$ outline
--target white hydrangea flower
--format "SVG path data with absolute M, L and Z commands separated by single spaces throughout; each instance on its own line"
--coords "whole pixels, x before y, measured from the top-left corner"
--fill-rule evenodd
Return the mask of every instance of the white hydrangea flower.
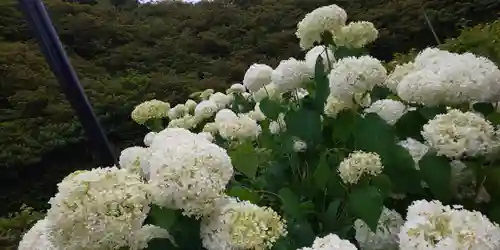
M 354 22 L 350 22 L 347 26 L 343 26 L 340 31 L 334 37 L 334 41 L 337 46 L 341 46 L 349 48 L 361 48 L 374 41 L 378 38 L 379 31 L 375 27 L 373 23 L 366 21 L 356 21 Z
M 210 100 L 203 100 L 205 101 L 201 101 L 196 107 L 194 111 L 194 115 L 200 119 L 206 119 L 210 118 L 215 115 L 215 114 L 218 110 L 219 109 L 217 104 L 214 101 Z
M 202 137 L 211 142 L 213 142 L 215 138 L 214 137 L 212 134 L 213 133 L 205 132 L 201 132 L 197 134 Z
M 227 95 L 218 91 L 210 96 L 209 100 L 214 102 L 217 106 L 218 110 L 225 108 L 229 106 L 233 100 L 233 96 L 231 95 Z
M 341 162 L 338 168 L 339 175 L 345 184 L 356 184 L 364 176 L 370 175 L 375 176 L 379 175 L 382 171 L 383 167 L 380 156 L 377 154 L 372 152 L 354 151 L 346 158 Z
M 216 114 L 215 123 L 222 138 L 229 140 L 235 140 L 256 139 L 261 132 L 261 128 L 254 119 L 250 118 L 247 114 L 240 114 L 236 115 L 235 113 L 228 109 L 223 109 Z
M 168 111 L 168 118 L 172 120 L 180 118 L 188 114 L 188 108 L 183 104 L 178 104 L 172 108 Z
M 258 101 L 255 105 L 254 110 L 253 110 L 248 113 L 249 117 L 255 120 L 256 121 L 262 121 L 266 119 L 266 117 L 262 111 L 261 111 L 260 107 L 260 103 Z
M 344 240 L 338 237 L 337 235 L 333 234 L 329 234 L 323 237 L 317 237 L 314 241 L 312 246 L 310 247 L 304 247 L 297 250 L 357 250 L 357 249 L 352 243 L 347 240 Z
M 405 101 L 431 106 L 442 104 L 447 105 L 458 105 L 463 103 L 476 102 L 496 102 L 500 100 L 500 70 L 493 62 L 486 58 L 474 55 L 470 53 L 458 54 L 428 48 L 420 53 L 415 59 L 415 70 L 402 79 L 397 88 L 398 95 Z
M 193 115 L 186 114 L 185 116 L 180 118 L 176 119 L 170 121 L 167 127 L 170 128 L 177 128 L 192 129 L 196 127 L 203 118 L 204 117 L 191 116 Z
M 398 235 L 400 231 L 400 227 L 405 223 L 401 215 L 397 212 L 384 207 L 378 222 L 377 229 L 375 233 L 371 230 L 365 222 L 359 219 L 355 220 L 354 227 L 356 231 L 355 237 L 360 246 L 364 250 L 399 250 L 399 242 Z
M 252 64 L 247 70 L 244 76 L 243 85 L 251 92 L 255 92 L 262 88 L 263 87 L 271 83 L 271 74 L 273 70 L 271 67 L 265 64 Z
M 384 83 L 382 85 L 386 87 L 394 93 L 397 93 L 397 89 L 399 84 L 402 80 L 407 75 L 415 70 L 415 66 L 414 63 L 410 62 L 411 63 L 406 63 L 401 65 L 397 65 L 392 72 L 386 79 Z
M 53 238 L 51 228 L 47 219 L 48 218 L 43 219 L 38 221 L 33 225 L 29 231 L 24 234 L 18 246 L 18 250 L 64 250 L 53 243 Z
M 420 200 L 414 202 L 408 209 L 406 221 L 401 230 L 399 236 L 400 241 L 399 243 L 400 249 L 411 250 L 418 250 L 422 249 L 437 250 L 475 249 L 480 250 L 493 250 L 500 249 L 500 229 L 497 224 L 493 223 L 485 216 L 479 212 L 464 210 L 459 206 L 451 207 L 442 205 L 439 201 L 432 201 Z
M 187 109 L 189 113 L 194 112 L 195 108 L 196 108 L 197 104 L 194 100 L 190 99 L 188 99 L 185 103 L 184 105 Z
M 148 161 L 151 153 L 149 149 L 142 147 L 138 146 L 134 146 L 125 149 L 121 151 L 119 158 L 119 162 L 120 168 L 126 169 L 134 173 L 140 174 L 140 175 L 145 177 L 149 175 L 149 163 Z
M 334 35 L 340 31 L 341 27 L 345 26 L 347 18 L 347 14 L 344 9 L 334 4 L 332 5 L 324 6 L 316 9 L 309 13 L 299 22 L 297 26 L 297 30 L 295 34 L 300 41 L 300 46 L 304 51 L 314 46 L 314 43 L 318 43 L 321 42 L 321 36 L 323 32 L 328 31 Z
M 232 84 L 229 89 L 227 89 L 226 93 L 228 94 L 239 93 L 241 94 L 246 92 L 246 90 L 245 86 L 239 83 L 235 84 Z
M 115 249 L 128 246 L 133 243 L 135 239 L 134 235 L 139 231 L 150 210 L 150 193 L 147 184 L 143 183 L 139 175 L 116 167 L 98 168 L 88 171 L 78 171 L 66 177 L 58 186 L 58 193 L 49 202 L 51 206 L 47 213 L 47 218 L 53 231 L 53 242 L 62 249 L 69 250 L 92 249 Z
M 218 132 L 218 128 L 216 124 L 214 123 L 216 122 L 209 122 L 211 123 L 206 123 L 203 128 L 202 131 L 204 132 L 208 132 L 212 134 L 214 134 Z
M 281 92 L 287 92 L 299 88 L 307 81 L 311 79 L 312 75 L 305 61 L 300 61 L 294 58 L 290 58 L 287 60 L 282 60 L 280 63 L 272 73 L 271 78 L 272 81 L 277 87 Z
M 322 45 L 320 46 L 316 46 L 311 49 L 306 53 L 305 58 L 305 62 L 310 71 L 311 75 L 314 75 L 316 62 L 317 58 L 321 56 L 323 65 L 326 73 L 327 72 L 329 71 L 331 66 L 335 63 L 335 59 L 334 54 L 332 50 Z
M 205 90 L 201 92 L 199 96 L 201 100 L 207 100 L 211 95 L 215 93 L 216 92 L 212 89 L 205 89 Z
M 277 85 L 273 83 L 270 83 L 257 91 L 253 93 L 253 98 L 255 102 L 259 102 L 265 98 L 267 97 L 273 100 L 280 100 L 282 92 L 279 90 Z
M 132 112 L 131 117 L 136 123 L 141 124 L 145 124 L 148 120 L 155 119 L 159 119 L 167 117 L 167 113 L 168 113 L 170 108 L 170 104 L 159 100 L 154 99 L 142 103 L 136 106 Z
M 385 121 L 390 125 L 395 125 L 398 120 L 409 110 L 406 105 L 399 101 L 394 100 L 390 99 L 382 99 L 376 101 L 369 107 L 364 110 L 365 113 L 375 113 L 381 117 Z
M 145 136 L 143 141 L 145 146 L 149 147 L 151 145 L 152 141 L 154 138 L 154 137 L 157 133 L 153 131 L 149 132 L 145 135 Z
M 377 85 L 383 83 L 387 75 L 387 71 L 379 60 L 370 56 L 362 56 L 360 57 L 347 57 L 343 58 L 336 63 L 334 65 L 332 70 L 328 76 L 330 83 L 330 94 L 339 100 L 346 103 L 351 103 L 356 95 L 362 95 L 372 90 Z
M 267 207 L 260 207 L 247 201 L 237 201 L 233 199 L 225 203 L 212 215 L 203 219 L 201 225 L 200 231 L 203 245 L 208 250 L 257 249 L 269 249 L 281 237 L 287 234 L 285 222 L 275 211 Z
M 406 149 L 410 154 L 415 163 L 415 166 L 418 171 L 419 168 L 418 163 L 423 156 L 429 151 L 429 147 L 426 145 L 410 137 L 405 140 L 399 142 L 398 145 L 399 145 Z
M 285 115 L 282 113 L 281 112 L 278 116 L 278 119 L 269 123 L 269 129 L 271 134 L 276 134 L 287 131 L 287 127 L 285 119 Z
M 442 155 L 455 159 L 470 156 L 478 156 L 488 154 L 496 145 L 495 129 L 490 122 L 486 120 L 479 114 L 471 112 L 463 112 L 457 109 L 453 109 L 444 114 L 436 115 L 433 119 L 423 126 L 423 130 L 421 133 L 427 144 L 432 148 L 436 150 L 438 155 Z
M 298 139 L 294 139 L 293 144 L 293 148 L 295 152 L 304 152 L 307 148 L 307 143 L 302 140 Z
M 329 117 L 336 118 L 336 117 L 341 111 L 353 108 L 355 106 L 352 102 L 346 103 L 339 100 L 330 94 L 327 99 L 325 104 L 324 111 L 325 115 Z
M 167 128 L 156 136 L 151 146 L 152 152 L 150 160 L 150 184 L 154 190 L 153 194 L 154 202 L 161 206 L 170 208 L 183 210 L 184 215 L 198 218 L 210 214 L 214 208 L 214 204 L 221 196 L 233 174 L 233 169 L 230 158 L 227 153 L 226 150 L 210 142 L 201 136 L 182 129 L 169 129 Z

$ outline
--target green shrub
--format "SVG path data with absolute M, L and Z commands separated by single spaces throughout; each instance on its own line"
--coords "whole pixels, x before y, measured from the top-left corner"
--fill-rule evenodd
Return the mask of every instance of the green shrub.
M 20 211 L 9 215 L 8 217 L 0 217 L 0 249 L 7 250 L 12 250 L 17 249 L 17 246 L 23 235 L 26 231 L 30 229 L 33 224 L 44 217 L 43 213 L 35 211 L 30 207 L 24 205 L 20 207 Z

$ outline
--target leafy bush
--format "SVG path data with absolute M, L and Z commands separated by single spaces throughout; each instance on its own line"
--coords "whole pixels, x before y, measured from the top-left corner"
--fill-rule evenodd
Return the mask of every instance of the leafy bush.
M 32 227 L 35 222 L 44 217 L 44 213 L 34 211 L 32 208 L 23 205 L 20 209 L 20 211 L 10 215 L 9 217 L 4 217 L 0 218 L 0 249 L 11 250 L 17 249 L 18 244 L 22 237 L 24 233 Z
M 370 22 L 346 22 L 346 12 L 335 4 L 312 10 L 297 26 L 296 35 L 305 54 L 305 60 L 287 59 L 274 68 L 264 64 L 252 64 L 246 72 L 242 84 L 234 84 L 223 93 L 211 89 L 195 92 L 182 104 L 175 105 L 156 99 L 151 99 L 136 106 L 130 114 L 133 121 L 151 130 L 144 138 L 144 145 L 127 148 L 120 153 L 119 167 L 106 167 L 74 172 L 63 179 L 44 219 L 37 222 L 21 241 L 20 250 L 42 245 L 70 249 L 204 249 L 380 249 L 418 250 L 423 249 L 500 249 L 499 185 L 500 113 L 497 108 L 500 101 L 500 69 L 491 60 L 472 54 L 458 54 L 430 47 L 418 53 L 415 59 L 388 71 L 379 60 L 366 54 L 364 47 L 374 41 L 379 33 Z

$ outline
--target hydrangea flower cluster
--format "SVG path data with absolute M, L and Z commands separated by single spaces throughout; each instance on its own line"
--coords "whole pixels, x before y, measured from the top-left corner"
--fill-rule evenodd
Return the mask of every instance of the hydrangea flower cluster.
M 491 250 L 500 248 L 500 228 L 479 212 L 471 211 L 466 210 L 459 206 L 452 207 L 443 205 L 438 201 L 430 201 L 420 200 L 414 202 L 408 209 L 407 217 L 399 235 L 400 242 L 399 243 L 401 249 L 415 250 L 426 249 L 472 249 Z
M 170 104 L 159 100 L 153 99 L 154 100 L 147 101 L 140 104 L 135 107 L 131 114 L 132 119 L 139 124 L 145 124 L 149 120 L 155 119 L 159 119 L 163 118 L 167 116 L 170 110 Z
M 211 216 L 202 221 L 201 232 L 201 237 L 205 248 L 209 250 L 251 249 L 268 249 L 275 243 L 277 239 L 287 234 L 285 222 L 276 212 L 269 208 L 265 207 L 260 207 L 247 201 L 238 201 L 234 199 L 229 199 L 219 207 L 217 211 Z
M 78 171 L 65 178 L 58 186 L 59 191 L 50 201 L 51 207 L 48 211 L 46 218 L 36 223 L 24 237 L 20 244 L 20 249 L 67 249 L 71 250 L 88 249 L 115 249 L 128 246 L 132 249 L 142 249 L 146 247 L 149 240 L 156 237 L 169 238 L 168 232 L 158 227 L 150 225 L 142 226 L 150 209 L 151 194 L 146 184 L 141 180 L 140 176 L 126 169 L 119 169 L 115 167 L 107 168 L 98 168 L 88 171 Z
M 216 202 L 221 196 L 233 174 L 233 168 L 230 158 L 225 150 L 202 137 L 183 129 L 165 129 L 157 134 L 150 148 L 152 151 L 149 161 L 150 168 L 149 183 L 153 190 L 153 199 L 154 203 L 164 207 L 175 209 L 181 209 L 184 215 L 198 217 L 210 214 L 213 210 Z
M 341 162 L 338 168 L 338 171 L 341 178 L 345 183 L 356 184 L 364 176 L 374 176 L 379 175 L 382 171 L 383 167 L 380 156 L 376 153 L 359 151 L 354 151 L 356 152 L 351 153 L 348 157 Z
M 299 250 L 357 250 L 357 248 L 351 243 L 347 240 L 344 240 L 338 237 L 337 235 L 333 234 L 329 234 L 323 237 L 317 237 L 314 241 L 311 247 L 306 247 L 298 249 Z

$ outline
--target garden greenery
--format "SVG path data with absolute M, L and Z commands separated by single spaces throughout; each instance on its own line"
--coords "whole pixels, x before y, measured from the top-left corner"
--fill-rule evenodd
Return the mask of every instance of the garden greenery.
M 19 249 L 195 249 L 221 250 L 264 249 L 329 249 L 425 250 L 430 249 L 500 249 L 499 209 L 500 193 L 498 154 L 500 147 L 498 103 L 500 99 L 500 69 L 488 59 L 470 53 L 458 54 L 434 48 L 428 48 L 418 53 L 414 60 L 397 66 L 389 73 L 379 60 L 364 53 L 363 47 L 377 39 L 378 33 L 373 24 L 366 21 L 346 23 L 347 13 L 337 5 L 328 5 L 312 11 L 298 24 L 296 33 L 302 49 L 307 52 L 303 60 L 292 58 L 284 60 L 275 68 L 262 64 L 254 64 L 249 67 L 241 84 L 234 84 L 224 93 L 207 90 L 195 93 L 185 103 L 174 106 L 160 100 L 149 100 L 137 106 L 131 113 L 132 120 L 151 129 L 144 139 L 145 146 L 128 147 L 120 154 L 119 165 L 72 173 L 59 184 L 59 191 L 49 202 L 51 206 L 45 218 L 37 222 L 21 241 Z

